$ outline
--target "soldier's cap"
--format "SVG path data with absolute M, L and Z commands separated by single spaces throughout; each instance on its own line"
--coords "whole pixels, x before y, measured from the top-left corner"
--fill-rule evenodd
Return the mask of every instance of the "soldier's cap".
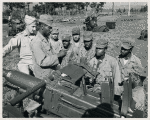
M 31 16 L 25 15 L 25 16 L 24 20 L 26 24 L 30 25 L 31 23 L 36 22 L 36 18 Z
M 106 48 L 108 45 L 108 41 L 102 38 L 102 39 L 97 40 L 96 43 L 96 48 Z
M 86 41 L 92 41 L 93 39 L 93 35 L 91 31 L 85 31 L 83 35 L 83 40 Z
M 134 44 L 135 40 L 133 38 L 129 37 L 128 38 L 124 38 L 122 41 L 121 47 L 122 47 L 126 49 L 130 49 L 134 47 Z
M 39 22 L 43 23 L 49 26 L 52 26 L 53 22 L 53 20 L 52 16 L 44 14 L 45 15 L 40 15 Z
M 62 37 L 62 41 L 70 41 L 71 39 L 71 35 L 69 34 L 64 34 Z
M 55 27 L 53 27 L 52 30 L 51 34 L 59 34 L 59 29 Z
M 80 35 L 80 28 L 78 27 L 76 27 L 72 29 L 72 35 Z

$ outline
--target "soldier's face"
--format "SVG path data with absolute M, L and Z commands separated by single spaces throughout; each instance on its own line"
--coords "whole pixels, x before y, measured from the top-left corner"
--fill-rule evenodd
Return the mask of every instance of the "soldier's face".
M 58 40 L 58 34 L 52 34 L 52 39 L 57 40 Z
M 48 37 L 52 31 L 52 27 L 47 25 L 43 26 L 43 32 L 45 37 Z
M 92 45 L 92 40 L 90 41 L 84 41 L 84 46 L 86 49 L 90 49 Z
M 80 38 L 80 35 L 73 35 L 73 40 L 76 42 L 78 42 Z
M 64 40 L 62 42 L 65 49 L 67 49 L 69 47 L 70 43 L 70 41 Z
M 32 34 L 36 32 L 36 29 L 37 23 L 35 22 L 32 23 L 28 25 L 27 23 L 26 27 L 29 33 Z
M 106 48 L 96 48 L 96 56 L 99 57 L 104 55 L 106 50 Z
M 122 47 L 121 48 L 121 52 L 120 50 L 122 57 L 123 57 L 127 56 L 131 51 L 131 49 L 126 49 Z

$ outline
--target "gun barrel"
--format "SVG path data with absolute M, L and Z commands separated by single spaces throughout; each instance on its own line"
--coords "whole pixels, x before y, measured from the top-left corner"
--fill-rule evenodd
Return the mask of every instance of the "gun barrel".
M 43 80 L 37 78 L 30 75 L 28 75 L 24 73 L 17 71 L 13 70 L 9 70 L 3 69 L 3 77 L 6 78 L 7 81 L 25 90 L 30 89 L 28 88 L 32 88 L 42 82 Z
M 42 82 L 30 89 L 29 89 L 24 93 L 23 93 L 12 100 L 10 102 L 11 105 L 13 106 L 20 102 L 22 100 L 30 95 L 42 87 L 46 85 L 46 83 L 47 82 L 43 81 Z

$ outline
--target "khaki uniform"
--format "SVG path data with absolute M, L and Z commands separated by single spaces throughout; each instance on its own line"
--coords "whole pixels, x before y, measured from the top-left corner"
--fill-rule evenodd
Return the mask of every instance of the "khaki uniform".
M 87 51 L 84 46 L 85 45 L 82 45 L 80 50 L 79 51 L 79 56 L 80 58 L 83 57 L 87 58 L 87 61 L 90 61 L 95 55 L 95 43 L 94 45 L 93 43 L 92 48 Z
M 132 54 L 131 55 L 131 56 L 125 64 L 124 62 L 125 60 L 119 56 L 117 59 L 121 73 L 121 75 L 122 81 L 127 80 L 129 76 L 129 73 L 137 73 L 135 74 L 139 75 L 143 72 L 143 68 L 141 62 L 139 58 Z M 144 106 L 145 92 L 142 86 L 136 86 L 136 87 L 132 89 L 132 97 L 135 102 L 136 102 L 135 107 L 136 109 L 144 111 L 142 110 L 144 110 Z M 124 40 L 122 42 L 122 47 L 126 49 L 131 49 L 134 45 L 135 40 L 131 38 L 124 38 Z M 135 82 L 139 83 L 140 81 L 140 79 L 136 79 Z M 122 90 L 123 92 L 123 87 Z
M 130 72 L 135 72 L 139 73 L 142 72 L 143 68 L 139 58 L 138 58 L 134 55 L 132 53 L 131 57 L 125 65 L 124 64 L 123 58 L 118 57 L 117 60 L 120 68 L 122 79 L 123 80 L 124 80 L 128 77 Z
M 16 48 L 18 48 L 18 50 L 20 54 L 20 60 L 18 64 L 18 67 L 19 71 L 23 72 L 24 73 L 29 74 L 29 69 L 33 69 L 32 54 L 31 50 L 30 49 L 30 43 L 33 39 L 36 36 L 29 36 L 26 30 L 22 31 L 24 32 L 19 33 L 14 37 L 11 39 L 10 40 L 8 44 L 3 48 L 3 56 L 4 56 L 12 51 Z
M 79 53 L 80 49 L 84 46 L 83 43 L 84 42 L 80 40 L 78 43 L 76 43 L 73 41 L 71 41 L 72 46 L 74 55 L 74 58 L 77 60 L 75 60 L 78 64 L 80 62 L 80 58 Z
M 99 61 L 95 58 L 97 57 L 92 58 L 89 62 L 90 66 L 94 69 L 99 73 L 101 73 L 97 76 L 96 80 L 96 84 L 101 85 L 101 82 L 104 81 L 105 81 L 105 77 L 107 77 L 107 76 L 112 78 L 114 81 L 114 90 L 116 95 L 120 95 L 119 87 L 118 83 L 121 83 L 121 77 L 119 69 L 119 66 L 116 59 L 106 54 L 105 55 L 105 59 L 104 57 L 103 61 Z
M 52 47 L 53 51 L 55 54 L 59 53 L 62 49 L 63 48 L 62 41 L 61 40 L 55 41 L 50 38 L 50 40 L 49 41 Z
M 141 64 L 140 59 L 136 57 L 136 56 L 132 54 L 131 57 L 125 65 L 124 64 L 123 58 L 119 58 L 119 57 L 117 58 L 119 66 L 121 73 L 122 81 L 126 80 L 129 76 L 129 73 L 133 72 L 137 73 L 137 74 L 142 72 L 143 68 Z M 136 109 L 141 110 L 143 111 L 144 109 L 145 92 L 142 86 L 138 86 L 136 87 L 132 90 L 133 100 L 136 102 L 135 107 Z M 135 82 L 140 82 L 140 79 L 137 81 Z M 123 92 L 123 87 L 122 90 Z
M 73 52 L 73 48 L 71 43 L 67 51 L 67 53 L 65 57 L 63 57 L 61 64 L 61 68 L 62 68 L 68 65 L 69 61 L 72 61 L 72 58 L 75 57 L 71 54 L 75 54 Z
M 42 79 L 47 76 L 52 72 L 53 69 L 54 71 L 59 63 L 57 55 L 53 53 L 52 48 L 50 44 L 46 38 L 44 38 L 42 34 L 39 31 L 36 36 L 31 43 L 31 47 L 33 58 L 33 63 L 34 67 L 33 72 L 34 70 L 35 77 Z

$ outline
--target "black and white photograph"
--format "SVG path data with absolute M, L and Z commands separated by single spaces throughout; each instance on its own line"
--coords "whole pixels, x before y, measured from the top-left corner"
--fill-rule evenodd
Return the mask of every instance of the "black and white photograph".
M 148 118 L 148 2 L 98 2 L 100 1 L 94 2 L 55 2 L 23 2 L 2 2 L 2 76 L 2 117 L 5 118 Z

